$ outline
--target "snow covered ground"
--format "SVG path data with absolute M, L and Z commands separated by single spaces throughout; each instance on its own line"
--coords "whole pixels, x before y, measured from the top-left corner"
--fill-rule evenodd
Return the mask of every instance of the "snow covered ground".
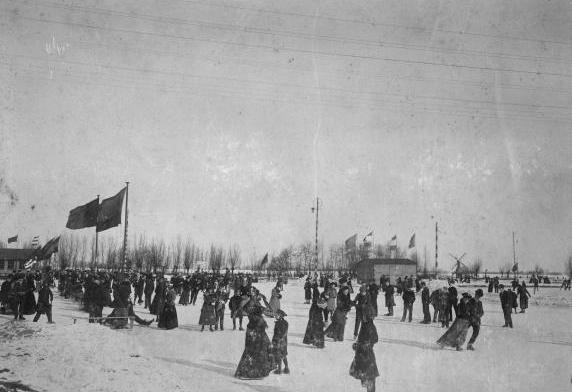
M 302 340 L 307 321 L 309 305 L 303 303 L 302 281 L 291 281 L 285 288 L 282 307 L 288 314 L 290 375 L 271 375 L 263 380 L 245 381 L 232 377 L 244 348 L 244 332 L 234 331 L 227 311 L 224 331 L 201 332 L 198 324 L 200 306 L 177 306 L 180 328 L 168 331 L 136 325 L 130 330 L 114 330 L 87 322 L 86 314 L 79 310 L 79 305 L 54 293 L 54 325 L 47 324 L 45 316 L 37 323 L 31 322 L 32 316 L 23 321 L 12 321 L 10 315 L 0 315 L 0 391 L 150 391 L 157 392 L 182 391 L 307 391 L 363 391 L 359 382 L 347 374 L 353 357 L 352 340 L 355 311 L 350 313 L 346 327 L 344 342 L 335 343 L 327 339 L 325 349 L 321 350 L 302 345 Z M 419 324 L 422 317 L 419 295 L 414 306 L 414 319 L 412 323 L 400 323 L 401 300 L 397 298 L 396 317 L 379 316 L 375 321 L 381 341 L 374 347 L 381 375 L 377 380 L 378 391 L 409 391 L 416 390 L 465 391 L 569 391 L 572 387 L 572 292 L 561 291 L 556 288 L 544 288 L 531 301 L 527 313 L 513 315 L 514 329 L 502 328 L 503 318 L 497 295 L 485 293 L 483 326 L 474 352 L 441 349 L 434 343 L 444 331 L 435 324 L 429 325 Z M 256 286 L 269 296 L 273 283 L 261 283 Z M 134 309 L 143 319 L 152 317 L 138 304 Z M 381 315 L 385 312 L 383 296 L 379 296 L 378 302 Z M 272 337 L 273 321 L 269 320 L 268 334 Z M 475 290 L 460 287 L 459 292 Z M 430 284 L 439 287 L 441 281 Z

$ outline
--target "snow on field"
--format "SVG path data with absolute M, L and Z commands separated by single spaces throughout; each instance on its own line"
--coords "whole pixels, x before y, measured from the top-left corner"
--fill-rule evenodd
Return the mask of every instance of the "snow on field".
M 347 374 L 353 357 L 352 340 L 355 312 L 350 313 L 346 327 L 344 342 L 326 341 L 326 349 L 320 350 L 303 345 L 302 340 L 308 317 L 308 306 L 303 303 L 302 282 L 291 281 L 285 288 L 282 307 L 288 314 L 290 375 L 271 375 L 263 380 L 245 381 L 233 377 L 244 346 L 244 332 L 234 331 L 227 311 L 224 331 L 200 332 L 198 321 L 201 306 L 177 306 L 180 328 L 169 331 L 135 325 L 131 330 L 115 330 L 89 323 L 77 304 L 56 294 L 54 305 L 54 325 L 47 324 L 44 315 L 39 323 L 33 323 L 29 315 L 25 321 L 11 321 L 11 316 L 0 314 L 0 391 L 7 390 L 7 382 L 17 382 L 21 391 L 161 391 L 278 391 L 363 391 L 359 382 Z M 441 349 L 434 343 L 444 331 L 436 324 L 428 325 L 420 324 L 421 314 L 420 298 L 415 302 L 413 323 L 400 323 L 401 300 L 397 298 L 396 316 L 390 317 L 379 316 L 376 320 L 380 341 L 375 347 L 380 376 L 377 381 L 378 391 L 419 390 L 462 391 L 524 391 L 529 390 L 570 391 L 572 379 L 572 293 L 552 288 L 545 288 L 532 299 L 527 313 L 513 315 L 514 329 L 502 328 L 503 316 L 495 294 L 485 293 L 483 326 L 474 352 Z M 134 309 L 143 319 L 152 317 L 138 304 Z M 271 282 L 256 285 L 268 295 L 272 287 Z M 381 315 L 385 312 L 383 295 L 378 300 Z M 268 320 L 268 334 L 272 336 L 273 320 Z M 459 292 L 475 290 L 463 287 Z

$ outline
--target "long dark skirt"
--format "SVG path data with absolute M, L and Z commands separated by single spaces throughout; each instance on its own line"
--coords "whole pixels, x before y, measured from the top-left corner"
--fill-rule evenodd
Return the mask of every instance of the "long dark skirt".
M 335 341 L 344 341 L 344 335 L 346 320 L 346 316 L 347 312 L 345 312 L 339 309 L 336 309 L 332 317 L 332 322 L 326 330 L 325 332 L 326 336 L 331 338 Z
M 523 310 L 528 308 L 528 298 L 525 294 L 524 296 L 520 296 L 520 308 L 523 309 Z
M 313 345 L 319 348 L 324 348 L 324 326 L 323 311 L 316 304 L 312 304 L 309 314 L 309 319 L 303 341 L 304 344 Z
M 35 297 L 33 291 L 28 291 L 25 296 L 24 298 L 23 309 L 23 314 L 28 315 L 35 314 L 36 312 L 36 302 Z
M 155 315 L 159 314 L 157 312 L 157 311 L 159 296 L 157 295 L 155 295 L 153 299 L 149 308 L 150 314 Z
M 214 306 L 210 304 L 204 303 L 201 309 L 201 312 L 199 320 L 199 325 L 215 325 L 217 322 L 216 315 L 215 306 Z
M 249 379 L 257 379 L 265 377 L 275 368 L 273 357 L 271 354 L 271 347 L 270 340 L 265 331 L 259 331 L 252 329 L 247 329 L 245 343 L 245 348 L 242 355 L 235 374 L 235 377 Z
M 163 311 L 159 318 L 158 328 L 173 329 L 178 327 L 178 320 L 176 308 L 174 304 L 166 304 L 163 309 Z
M 355 356 L 351 364 L 349 372 L 351 376 L 362 381 L 362 384 L 373 381 L 379 375 L 372 343 L 354 343 L 355 352 Z
M 455 320 L 448 330 L 441 336 L 437 342 L 437 344 L 444 346 L 455 347 L 461 347 L 465 342 L 469 326 L 469 321 L 465 319 L 460 318 L 456 318 Z

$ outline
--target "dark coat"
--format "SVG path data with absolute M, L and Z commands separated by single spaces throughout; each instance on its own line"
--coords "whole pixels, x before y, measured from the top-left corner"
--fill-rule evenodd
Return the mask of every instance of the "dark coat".
M 274 356 L 277 361 L 284 358 L 288 355 L 287 348 L 287 335 L 289 326 L 287 321 L 282 318 L 275 321 L 274 331 L 272 341 L 273 350 Z
M 265 377 L 275 368 L 275 363 L 271 350 L 271 342 L 266 332 L 267 324 L 261 313 L 261 308 L 257 306 L 252 306 L 248 315 L 249 319 L 247 326 L 245 341 L 245 347 L 237 368 L 235 373 L 235 377 L 249 379 L 257 379 Z
M 373 320 L 369 319 L 363 322 L 359 333 L 357 341 L 353 346 L 355 352 L 355 356 L 350 366 L 350 375 L 357 379 L 361 380 L 362 382 L 374 380 L 379 374 L 373 349 L 374 344 L 378 343 L 378 335 Z

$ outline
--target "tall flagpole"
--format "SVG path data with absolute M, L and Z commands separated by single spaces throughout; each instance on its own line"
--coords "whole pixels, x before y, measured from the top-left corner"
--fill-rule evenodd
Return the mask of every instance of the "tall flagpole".
M 128 227 L 128 190 L 129 182 L 126 182 L 125 206 L 125 216 L 124 235 L 122 265 L 122 270 L 124 269 L 126 262 L 127 243 Z
M 94 263 L 94 267 L 97 267 L 98 263 L 97 261 L 98 257 L 98 237 L 97 224 L 96 224 L 95 243 L 95 248 Z M 98 205 L 98 213 L 99 211 L 99 202 L 100 196 L 98 193 L 97 197 Z M 97 221 L 97 218 L 96 219 Z
M 438 264 L 438 222 L 436 222 L 435 227 L 435 274 L 437 274 Z

